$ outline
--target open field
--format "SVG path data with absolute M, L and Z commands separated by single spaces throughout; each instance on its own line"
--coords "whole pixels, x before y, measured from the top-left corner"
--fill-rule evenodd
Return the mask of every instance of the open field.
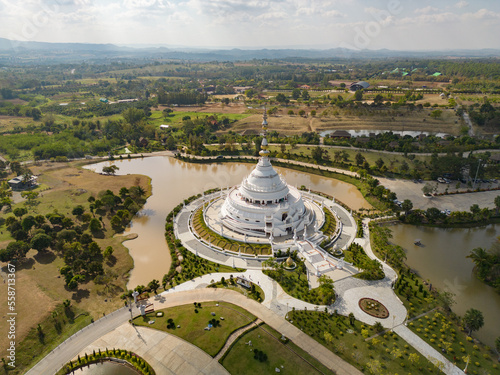
M 290 341 L 284 342 L 280 340 L 281 335 L 266 324 L 257 327 L 239 337 L 221 362 L 224 367 L 232 374 L 248 375 L 259 374 L 272 374 L 277 367 L 286 374 L 331 374 L 333 373 L 314 358 Z M 254 353 L 255 349 L 263 352 L 267 355 L 267 360 L 262 362 L 254 358 Z M 247 344 L 251 341 L 251 346 Z
M 384 109 L 371 111 L 365 110 L 356 111 L 344 109 L 337 109 L 332 111 L 331 107 L 307 107 L 293 107 L 281 108 L 276 115 L 270 117 L 272 124 L 272 129 L 283 135 L 299 134 L 303 132 L 334 130 L 371 130 L 404 131 L 424 131 L 434 133 L 440 132 L 455 135 L 461 134 L 461 120 L 455 115 L 453 110 L 444 109 L 440 119 L 433 119 L 429 115 L 433 109 L 425 109 L 418 111 L 408 112 L 404 110 L 393 111 Z M 255 114 L 239 121 L 232 125 L 230 130 L 244 134 L 259 134 L 261 130 L 262 114 Z M 298 116 L 298 111 L 303 109 L 308 117 Z M 312 117 L 309 113 L 316 109 L 316 116 Z M 288 115 L 288 110 L 293 110 L 296 115 Z M 326 111 L 325 115 L 321 114 Z
M 12 131 L 15 127 L 23 127 L 23 128 L 30 124 L 36 123 L 32 118 L 26 117 L 10 116 L 0 115 L 0 132 Z
M 128 271 L 134 266 L 126 248 L 121 243 L 126 237 L 111 237 L 112 233 L 108 216 L 103 217 L 104 231 L 104 238 L 96 238 L 95 240 L 103 250 L 106 246 L 112 246 L 114 250 L 110 263 L 104 263 L 105 274 L 112 276 L 113 281 L 107 285 L 97 285 L 93 282 L 82 283 L 75 292 L 65 287 L 64 279 L 59 275 L 59 270 L 64 264 L 63 260 L 51 251 L 39 253 L 32 249 L 27 255 L 27 259 L 16 269 L 18 284 L 16 311 L 19 317 L 17 329 L 17 341 L 20 342 L 30 329 L 47 317 L 56 304 L 69 298 L 75 306 L 90 313 L 92 317 L 97 318 L 124 305 L 119 297 L 126 289 Z M 80 169 L 73 163 L 58 164 L 54 163 L 45 163 L 32 166 L 33 173 L 40 175 L 39 182 L 49 190 L 42 191 L 38 204 L 27 210 L 30 215 L 45 214 L 57 210 L 60 214 L 68 215 L 76 205 L 81 204 L 88 209 L 87 199 L 90 195 L 98 196 L 99 192 L 108 189 L 117 193 L 122 186 L 129 187 L 139 183 L 150 195 L 150 185 L 148 177 L 135 175 L 115 176 L 106 176 Z M 7 283 L 0 283 L 0 292 L 6 296 Z M 6 336 L 0 336 L 0 348 L 6 348 Z M 1 304 L 0 315 L 5 316 L 7 304 Z M 13 205 L 13 209 L 24 206 L 23 202 Z M 13 214 L 3 212 L 0 216 L 5 218 Z M 2 235 L 7 233 L 5 226 L 1 226 Z M 0 263 L 3 268 L 6 263 Z
M 174 126 L 182 125 L 182 120 L 185 116 L 189 116 L 193 120 L 200 118 L 204 118 L 212 115 L 216 116 L 220 119 L 222 117 L 226 117 L 231 120 L 241 120 L 246 118 L 251 115 L 245 114 L 234 113 L 228 112 L 228 113 L 197 111 L 177 111 L 177 107 L 168 118 L 164 118 L 162 111 L 153 111 L 149 121 L 158 126 L 162 124 L 166 124 Z

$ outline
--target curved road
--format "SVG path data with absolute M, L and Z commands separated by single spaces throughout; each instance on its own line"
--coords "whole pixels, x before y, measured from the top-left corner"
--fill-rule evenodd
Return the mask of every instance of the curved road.
M 181 292 L 165 292 L 153 300 L 156 309 L 160 309 L 178 305 L 189 304 L 196 302 L 223 301 L 235 304 L 246 309 L 251 313 L 265 322 L 274 329 L 283 334 L 304 350 L 316 358 L 326 366 L 341 375 L 362 375 L 360 371 L 337 356 L 300 330 L 259 303 L 246 297 L 236 291 L 213 288 L 205 288 Z M 54 374 L 66 363 L 73 359 L 84 349 L 102 336 L 114 330 L 125 323 L 130 319 L 130 313 L 127 308 L 122 308 L 88 326 L 67 340 L 45 357 L 25 374 L 30 375 Z M 138 310 L 134 308 L 132 312 L 137 316 Z

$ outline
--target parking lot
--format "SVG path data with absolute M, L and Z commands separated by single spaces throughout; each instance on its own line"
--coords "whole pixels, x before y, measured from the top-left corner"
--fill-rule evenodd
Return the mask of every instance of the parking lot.
M 443 193 L 448 189 L 449 194 L 457 191 L 456 185 L 459 181 L 452 181 L 448 184 L 435 181 L 414 182 L 410 180 L 389 179 L 387 178 L 377 177 L 382 185 L 396 193 L 398 201 L 403 201 L 407 199 L 412 201 L 414 208 L 426 210 L 428 208 L 435 207 L 441 210 L 460 211 L 469 211 L 472 204 L 478 204 L 480 208 L 494 208 L 494 198 L 500 195 L 500 190 L 496 190 L 481 192 L 476 192 L 460 194 L 441 195 L 428 198 L 424 197 L 422 189 L 426 183 L 431 184 L 434 188 L 437 184 L 437 193 Z M 480 188 L 487 188 L 489 185 L 492 188 L 499 187 L 500 185 L 497 181 L 496 183 L 482 183 Z M 459 188 L 458 191 L 467 191 L 467 188 Z

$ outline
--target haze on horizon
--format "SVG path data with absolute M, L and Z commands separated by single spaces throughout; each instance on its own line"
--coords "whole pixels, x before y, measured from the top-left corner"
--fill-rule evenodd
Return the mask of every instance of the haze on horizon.
M 493 0 L 421 0 L 280 0 L 274 1 L 256 0 L 27 0 L 20 2 L 13 0 L 0 0 L 0 37 L 17 40 L 53 42 L 108 43 L 123 45 L 139 44 L 213 48 L 333 48 L 411 50 L 435 50 L 500 48 L 500 2 Z

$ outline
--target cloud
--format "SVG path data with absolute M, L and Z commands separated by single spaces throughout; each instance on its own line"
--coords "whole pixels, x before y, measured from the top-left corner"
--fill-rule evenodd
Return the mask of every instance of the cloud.
M 439 9 L 431 6 L 426 6 L 428 7 L 417 9 L 414 12 L 418 14 L 425 14 L 436 13 L 440 11 Z
M 456 7 L 460 9 L 461 9 L 468 6 L 470 4 L 466 1 L 459 1 L 459 2 L 455 4 L 455 8 Z
M 463 15 L 466 18 L 471 18 L 479 20 L 498 19 L 500 18 L 500 13 L 499 13 L 486 9 L 483 8 L 474 13 L 467 13 Z

